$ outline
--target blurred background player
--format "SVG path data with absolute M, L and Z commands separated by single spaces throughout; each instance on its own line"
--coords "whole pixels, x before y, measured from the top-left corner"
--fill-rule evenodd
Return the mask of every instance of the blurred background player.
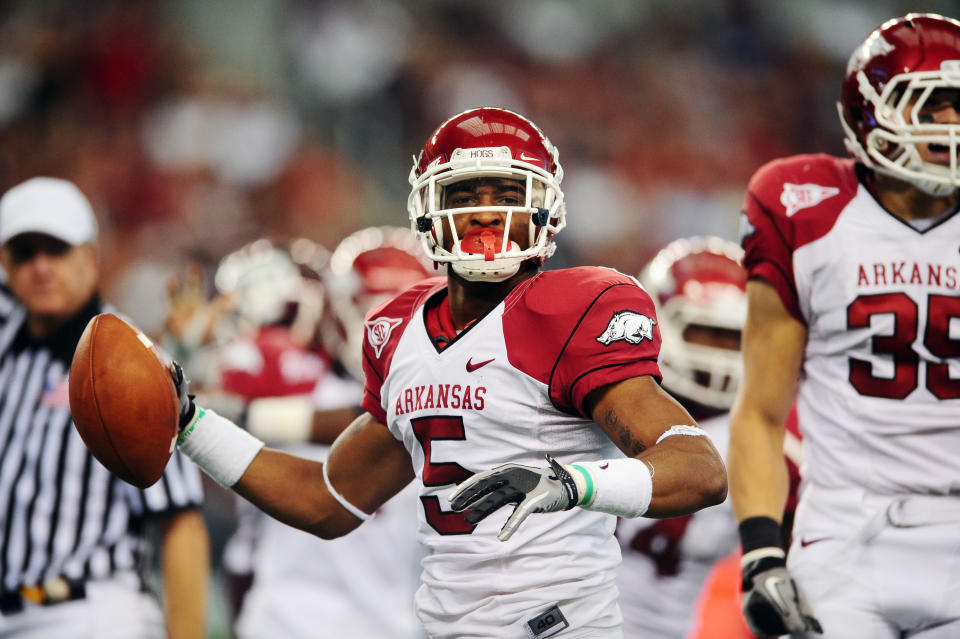
M 302 237 L 287 242 L 261 238 L 223 257 L 213 276 L 215 295 L 210 301 L 200 279 L 189 271 L 173 305 L 180 312 L 167 320 L 169 325 L 177 322 L 185 328 L 177 340 L 189 356 L 190 374 L 199 377 L 196 386 L 207 402 L 242 422 L 252 400 L 262 397 L 275 397 L 310 407 L 309 396 L 320 378 L 327 378 L 329 387 L 335 383 L 331 365 L 316 340 L 316 329 L 325 308 L 324 292 L 319 273 L 328 258 L 328 250 Z M 253 578 L 254 553 L 263 521 L 260 512 L 242 500 L 236 499 L 236 528 L 225 544 L 222 558 L 231 610 L 235 619 Z
M 401 291 L 431 275 L 440 274 L 425 256 L 419 242 L 406 227 L 381 226 L 362 229 L 351 234 L 339 243 L 328 261 L 324 276 L 330 311 L 325 315 L 323 340 L 329 351 L 354 379 L 363 381 L 362 358 L 362 346 L 365 316 L 368 311 L 386 301 Z
M 659 251 L 638 277 L 657 305 L 663 346 L 660 364 L 664 388 L 677 398 L 711 437 L 721 455 L 727 455 L 730 411 L 742 373 L 740 342 L 746 315 L 746 272 L 741 263 L 743 251 L 736 243 L 717 237 L 693 237 L 676 240 Z M 683 517 L 659 520 L 623 519 L 617 524 L 623 559 L 618 578 L 625 636 L 639 639 L 683 638 L 702 630 L 698 637 L 752 637 L 741 616 L 739 602 L 739 556 L 736 524 L 729 502 Z M 792 522 L 798 478 L 800 444 L 792 418 L 784 445 L 791 478 L 791 498 L 786 505 L 785 519 Z
M 851 159 L 822 155 L 791 156 L 766 164 L 751 179 L 745 199 L 742 236 L 748 273 L 748 315 L 744 335 L 744 378 L 731 417 L 730 487 L 743 545 L 744 615 L 758 632 L 850 639 L 944 638 L 960 636 L 960 541 L 960 361 L 958 275 L 960 271 L 958 196 L 960 181 L 960 22 L 936 14 L 909 14 L 878 26 L 850 55 L 838 108 Z M 788 480 L 780 452 L 785 420 L 795 397 L 804 446 L 803 485 L 788 556 L 781 545 L 780 520 Z
M 427 275 L 427 263 L 407 228 L 371 227 L 351 234 L 331 253 L 304 238 L 285 243 L 258 240 L 225 257 L 213 277 L 218 293 L 231 297 L 232 314 L 222 318 L 233 338 L 217 347 L 215 359 L 216 380 L 202 399 L 242 405 L 247 427 L 257 436 L 300 456 L 323 461 L 333 440 L 358 411 L 363 385 L 348 373 L 338 356 L 362 329 L 365 310 Z M 418 582 L 420 552 L 414 534 L 416 491 L 406 491 L 379 510 L 376 518 L 351 537 L 328 543 L 271 519 L 245 501 L 238 500 L 238 528 L 225 547 L 224 566 L 231 578 L 231 597 L 238 614 L 234 633 L 239 637 L 365 637 L 406 638 L 422 636 L 411 604 Z M 353 370 L 361 370 L 355 356 Z
M 720 454 L 726 456 L 728 437 L 728 414 L 741 374 L 740 337 L 746 313 L 746 273 L 740 263 L 742 251 L 735 243 L 715 237 L 693 237 L 674 241 L 658 252 L 640 274 L 640 281 L 657 305 L 657 315 L 663 343 L 660 365 L 664 388 L 679 400 L 711 438 Z M 623 558 L 618 574 L 621 608 L 624 618 L 624 636 L 636 639 L 683 639 L 693 624 L 695 603 L 713 563 L 737 549 L 736 525 L 728 501 L 688 516 L 666 519 L 620 519 L 617 530 Z
M 142 491 L 110 474 L 87 450 L 73 424 L 69 410 L 68 376 L 75 346 L 90 319 L 100 312 L 117 312 L 99 297 L 98 223 L 89 200 L 72 182 L 56 178 L 34 177 L 8 190 L 0 201 L 0 258 L 7 281 L 0 288 L 0 638 L 128 639 L 199 639 L 204 636 L 208 572 L 208 534 L 199 510 L 202 497 L 200 474 L 178 454 L 174 454 L 159 482 Z M 150 586 L 153 543 L 158 551 L 166 622 Z
M 235 633 L 242 639 L 281 635 L 293 638 L 381 637 L 385 639 L 409 639 L 423 636 L 413 608 L 413 596 L 419 584 L 420 551 L 414 532 L 417 505 L 416 490 L 409 487 L 377 511 L 377 515 L 349 537 L 327 542 L 259 513 L 261 526 L 255 539 L 252 586 L 242 606 Z M 427 276 L 429 264 L 406 228 L 372 227 L 357 231 L 343 239 L 318 271 L 324 285 L 326 306 L 312 335 L 326 366 L 308 394 L 281 399 L 264 394 L 249 403 L 247 422 L 251 433 L 300 456 L 323 461 L 339 432 L 358 414 L 363 391 L 359 358 L 365 312 Z

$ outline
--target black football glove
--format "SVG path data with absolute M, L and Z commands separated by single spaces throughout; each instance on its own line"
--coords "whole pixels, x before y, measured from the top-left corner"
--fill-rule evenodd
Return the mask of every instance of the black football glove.
M 182 431 L 192 420 L 196 411 L 196 406 L 194 402 L 194 395 L 188 394 L 189 380 L 185 379 L 182 368 L 176 361 L 172 361 L 169 368 L 178 396 L 179 404 L 179 430 Z
M 497 536 L 502 541 L 509 539 L 526 517 L 532 513 L 554 512 L 573 508 L 579 500 L 579 494 L 573 479 L 567 470 L 549 455 L 546 455 L 550 468 L 538 468 L 515 464 L 506 464 L 474 475 L 462 483 L 450 496 L 451 505 L 454 511 L 471 510 L 465 517 L 469 524 L 477 523 L 506 504 L 513 503 L 518 504 Z
M 823 630 L 819 622 L 814 616 L 805 598 L 798 588 L 787 570 L 784 557 L 765 556 L 756 560 L 745 563 L 742 568 L 743 614 L 751 631 L 760 636 L 776 636 L 813 631 L 822 634 Z

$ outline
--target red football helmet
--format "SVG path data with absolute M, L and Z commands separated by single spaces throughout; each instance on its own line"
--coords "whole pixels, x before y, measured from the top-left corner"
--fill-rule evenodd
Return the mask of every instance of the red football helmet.
M 365 316 L 368 311 L 417 282 L 432 275 L 432 262 L 424 255 L 419 243 L 407 228 L 383 226 L 365 228 L 350 235 L 341 241 L 332 253 L 323 274 L 329 302 L 330 318 L 324 325 L 324 342 L 326 349 L 340 361 L 347 370 L 358 379 L 363 379 L 361 359 Z
M 742 372 L 742 366 L 739 343 L 746 316 L 746 270 L 741 266 L 742 250 L 735 243 L 716 237 L 693 237 L 674 241 L 661 250 L 642 270 L 639 279 L 657 305 L 662 344 L 660 363 L 664 387 L 672 393 L 707 407 L 722 410 L 732 405 Z
M 960 22 L 937 14 L 911 14 L 885 23 L 871 33 L 849 58 L 838 109 L 846 138 L 845 145 L 852 155 L 873 170 L 904 180 L 933 195 L 945 195 L 960 187 L 960 168 L 957 161 L 960 148 L 960 122 L 936 121 L 929 109 L 950 106 L 960 113 Z M 924 160 L 919 149 L 924 145 L 943 159 L 940 163 Z
M 288 241 L 260 238 L 223 257 L 213 279 L 218 293 L 229 296 L 232 300 L 234 332 L 248 331 L 268 325 L 280 324 L 289 325 L 294 336 L 306 345 L 314 339 L 319 321 L 323 315 L 325 295 L 320 272 L 325 267 L 329 252 L 321 246 L 305 238 L 298 238 Z
M 563 174 L 556 149 L 537 126 L 526 118 L 506 109 L 484 107 L 465 111 L 444 122 L 429 138 L 413 165 L 409 178 L 412 189 L 408 201 L 408 209 L 413 229 L 421 239 L 426 255 L 435 262 L 451 264 L 454 271 L 470 281 L 501 281 L 515 274 L 524 260 L 534 259 L 541 263 L 554 252 L 553 236 L 565 226 L 564 200 L 560 185 Z M 480 253 L 464 251 L 454 226 L 454 215 L 477 211 L 470 207 L 444 208 L 444 189 L 453 183 L 480 177 L 514 178 L 526 185 L 524 206 L 495 206 L 488 209 L 506 212 L 505 228 L 509 228 L 512 214 L 530 214 L 529 248 L 522 250 L 504 234 L 502 243 L 495 252 Z M 453 234 L 452 251 L 443 248 L 443 235 L 448 232 Z

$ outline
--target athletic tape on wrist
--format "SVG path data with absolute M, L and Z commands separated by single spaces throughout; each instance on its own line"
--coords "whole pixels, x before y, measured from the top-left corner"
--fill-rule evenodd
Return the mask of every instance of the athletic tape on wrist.
M 231 488 L 241 477 L 255 457 L 264 446 L 263 442 L 212 410 L 202 408 L 198 406 L 193 420 L 183 429 L 178 438 L 177 444 L 181 451 L 221 486 Z
M 651 469 L 643 461 L 632 458 L 624 458 L 594 462 L 577 462 L 567 466 L 575 480 L 581 496 L 577 505 L 585 509 L 630 518 L 642 516 L 648 511 L 651 502 L 653 489 Z
M 352 504 L 333 487 L 328 477 L 327 464 L 324 462 L 322 471 L 325 484 L 328 491 L 334 498 L 337 502 L 352 514 L 363 521 L 371 520 L 375 514 L 369 514 L 364 512 Z
M 684 436 L 705 436 L 709 437 L 705 431 L 698 427 L 690 425 L 673 425 L 656 440 L 655 445 L 660 444 L 665 439 L 669 437 L 681 435 Z
M 280 443 L 298 443 L 308 441 L 313 421 L 314 409 L 309 399 L 299 396 L 275 397 L 254 399 L 248 405 L 246 426 L 251 434 L 266 441 Z

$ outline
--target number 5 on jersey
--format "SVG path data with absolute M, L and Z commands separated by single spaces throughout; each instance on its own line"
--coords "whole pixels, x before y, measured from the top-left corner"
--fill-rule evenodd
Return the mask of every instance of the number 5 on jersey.
M 432 441 L 445 440 L 466 440 L 463 418 L 459 416 L 429 416 L 411 419 L 412 428 L 424 452 L 424 465 L 422 476 L 424 486 L 433 487 L 459 484 L 474 474 L 455 462 L 432 462 Z M 470 511 L 456 512 L 441 509 L 438 496 L 433 495 L 420 497 L 424 510 L 426 521 L 441 535 L 471 534 L 475 528 L 475 524 L 468 523 L 465 518 Z

